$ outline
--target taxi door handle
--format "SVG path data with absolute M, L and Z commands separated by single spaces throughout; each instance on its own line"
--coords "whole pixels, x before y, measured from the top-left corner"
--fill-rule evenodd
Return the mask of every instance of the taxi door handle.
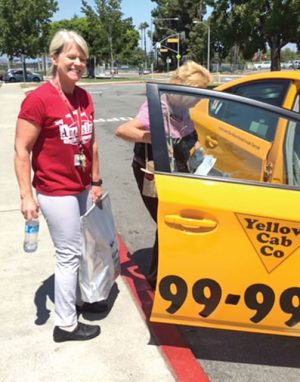
M 209 219 L 202 219 L 186 218 L 179 215 L 166 215 L 165 218 L 165 222 L 169 224 L 178 225 L 183 227 L 187 229 L 199 229 L 212 230 L 217 227 L 217 222 Z
M 218 141 L 212 137 L 208 135 L 206 137 L 206 146 L 210 148 L 214 148 L 214 147 L 218 146 Z

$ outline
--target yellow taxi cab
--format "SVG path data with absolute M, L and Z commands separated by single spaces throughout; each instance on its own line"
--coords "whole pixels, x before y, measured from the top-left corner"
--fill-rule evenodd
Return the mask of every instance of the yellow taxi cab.
M 158 215 L 159 258 L 157 285 L 152 312 L 151 320 L 157 322 L 295 336 L 300 336 L 300 182 L 300 164 L 299 160 L 300 130 L 299 98 L 300 74 L 294 73 L 273 73 L 251 76 L 221 86 L 215 91 L 175 85 L 148 83 L 147 90 L 155 171 L 155 179 L 159 202 Z M 193 149 L 187 147 L 184 133 L 182 139 L 173 139 L 169 124 L 174 115 L 188 125 L 193 122 L 201 146 Z M 187 163 L 186 170 L 178 166 L 178 146 L 184 153 Z M 191 160 L 197 151 L 198 164 L 194 166 Z M 169 103 L 170 114 L 166 117 L 166 99 Z

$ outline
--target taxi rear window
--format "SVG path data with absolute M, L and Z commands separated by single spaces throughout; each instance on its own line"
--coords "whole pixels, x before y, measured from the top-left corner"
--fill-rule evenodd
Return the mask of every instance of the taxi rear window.
M 284 103 L 288 89 L 291 83 L 291 80 L 267 80 L 263 81 L 262 80 L 250 83 L 236 86 L 226 90 L 226 92 L 252 99 L 270 104 L 281 107 Z
M 210 107 L 209 114 L 213 117 L 230 124 L 237 128 L 259 137 L 269 142 L 273 142 L 275 136 L 277 125 L 277 120 L 272 113 L 268 113 L 263 110 L 258 110 L 254 114 L 252 108 L 245 106 L 240 111 L 240 106 L 236 104 L 226 103 L 221 109 L 221 105 L 225 102 L 220 101 L 217 108 L 214 107 L 214 104 L 210 103 Z M 271 80 L 261 81 L 260 81 L 239 85 L 226 90 L 226 92 L 252 99 L 277 106 L 282 107 L 289 87 L 292 81 L 288 80 Z
M 241 105 L 232 101 L 214 100 L 209 100 L 209 114 L 210 116 L 228 124 L 237 129 L 242 130 L 248 133 L 261 138 L 269 142 L 273 142 L 278 124 L 278 117 L 274 114 L 261 109 L 246 105 Z

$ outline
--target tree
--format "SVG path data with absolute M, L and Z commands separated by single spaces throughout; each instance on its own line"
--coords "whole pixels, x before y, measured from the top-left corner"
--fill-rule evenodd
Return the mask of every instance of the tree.
M 149 29 L 149 24 L 146 22 L 144 22 L 140 24 L 139 28 L 141 31 L 141 47 L 144 51 L 145 55 L 147 54 L 146 39 L 146 31 L 148 27 Z
M 120 32 L 118 48 L 117 52 L 117 60 L 124 63 L 137 65 L 135 64 L 138 59 L 140 64 L 143 60 L 139 59 L 140 55 L 140 51 L 138 48 L 139 35 L 138 31 L 134 29 L 132 17 L 122 20 Z
M 46 48 L 51 20 L 54 13 L 58 10 L 57 1 L 41 0 L 0 0 L 0 28 L 1 32 L 0 39 L 0 50 L 1 54 L 6 54 L 10 57 L 16 56 L 21 57 L 24 71 L 26 81 L 26 57 L 34 58 L 39 54 L 44 52 Z
M 79 17 L 75 15 L 70 19 L 64 19 L 59 21 L 55 21 L 51 23 L 50 27 L 49 36 L 49 43 L 56 32 L 61 29 L 73 30 L 79 33 L 87 42 L 89 45 L 89 26 L 87 18 L 81 17 Z
M 280 61 L 281 48 L 291 41 L 299 44 L 300 28 L 299 30 L 300 18 L 300 4 L 299 0 L 249 0 L 245 1 L 239 0 L 207 0 L 207 4 L 213 7 L 211 22 L 222 44 L 226 46 L 237 44 L 245 59 L 252 58 L 259 48 L 265 53 L 269 45 L 271 53 L 271 70 L 280 70 Z
M 187 57 L 193 60 L 202 64 L 207 63 L 207 49 L 208 37 L 207 39 L 208 32 L 208 28 L 201 22 L 194 25 L 191 30 L 189 36 L 189 42 L 187 50 Z
M 90 26 L 88 19 L 85 17 L 79 18 L 76 14 L 73 18 L 69 19 L 65 19 L 58 21 L 52 22 L 49 36 L 49 40 L 51 40 L 54 34 L 60 29 L 64 29 L 73 30 L 79 33 L 86 41 L 89 47 L 90 58 L 87 65 L 88 76 L 93 78 L 94 74 L 95 61 L 93 57 L 97 54 L 94 48 L 94 37 L 96 33 Z
M 145 68 L 147 65 L 147 54 L 146 37 L 146 31 L 148 27 L 149 29 L 149 24 L 146 22 L 144 22 L 140 24 L 139 29 L 141 32 L 141 48 L 144 52 L 144 56 Z
M 296 60 L 298 57 L 297 53 L 288 48 L 286 48 L 282 50 L 281 54 L 282 60 L 283 62 L 291 60 Z
M 103 31 L 105 27 L 102 23 L 97 12 L 92 8 L 88 9 L 85 9 L 86 17 L 80 18 L 76 16 L 69 20 L 62 20 L 57 22 L 53 22 L 51 26 L 51 36 L 59 29 L 63 28 L 75 30 L 82 35 L 87 42 L 89 49 L 90 56 L 87 67 L 89 77 L 95 77 L 95 66 L 106 61 L 110 61 L 110 47 L 107 41 L 107 36 Z M 131 18 L 127 18 L 121 20 L 116 27 L 118 30 L 118 37 L 113 45 L 114 51 L 114 61 L 117 62 L 135 63 L 140 55 L 134 54 L 138 44 L 139 36 L 138 32 L 134 29 Z
M 122 21 L 121 0 L 95 0 L 95 8 L 91 7 L 85 0 L 82 0 L 82 11 L 86 16 L 94 38 L 92 45 L 93 47 L 93 51 L 104 60 L 109 61 L 113 76 L 113 69 L 118 58 L 127 49 L 126 45 L 129 45 L 131 49 L 137 46 L 138 42 L 138 32 L 134 30 L 131 17 Z

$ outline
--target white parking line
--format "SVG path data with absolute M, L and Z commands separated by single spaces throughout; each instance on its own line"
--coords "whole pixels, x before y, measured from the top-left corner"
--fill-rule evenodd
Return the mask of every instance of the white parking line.
M 95 118 L 94 123 L 102 123 L 117 122 L 128 121 L 134 119 L 131 117 L 115 117 L 111 118 L 107 118 L 105 119 L 103 118 L 96 119 Z
M 101 90 L 97 90 L 99 91 L 89 91 L 90 94 L 102 95 L 103 93 L 103 91 Z M 105 90 L 104 88 L 103 90 Z

